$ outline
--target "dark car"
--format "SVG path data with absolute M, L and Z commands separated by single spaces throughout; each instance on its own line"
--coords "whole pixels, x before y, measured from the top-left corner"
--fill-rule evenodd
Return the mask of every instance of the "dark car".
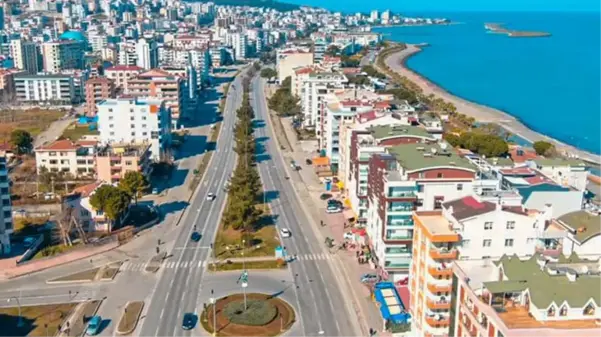
M 308 165 L 312 165 L 312 160 L 310 159 L 306 159 L 306 164 Z
M 201 237 L 201 234 L 195 231 L 191 235 L 191 240 L 195 242 L 196 242 L 200 241 Z
M 342 202 L 338 200 L 332 199 L 327 201 L 329 207 L 330 206 L 342 206 Z
M 196 324 L 197 320 L 197 318 L 195 314 L 191 313 L 185 313 L 183 319 L 182 328 L 185 330 L 190 330 L 194 328 Z
M 322 195 L 321 193 L 320 199 L 323 200 L 327 200 L 331 198 L 332 196 L 332 195 L 327 193 L 323 193 Z

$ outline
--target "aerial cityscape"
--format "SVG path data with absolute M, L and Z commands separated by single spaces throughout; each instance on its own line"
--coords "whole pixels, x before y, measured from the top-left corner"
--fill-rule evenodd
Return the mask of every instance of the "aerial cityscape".
M 495 89 L 499 82 L 469 87 L 484 66 L 502 72 L 515 58 L 499 56 L 485 65 L 460 53 L 467 43 L 520 54 L 529 48 L 548 51 L 566 32 L 548 25 L 558 13 L 530 23 L 528 15 L 429 13 L 404 12 L 400 4 L 346 7 L 342 10 L 268 0 L 183 1 L 179 0 L 6 0 L 0 2 L 0 336 L 390 336 L 423 337 L 600 336 L 601 330 L 601 160 L 599 154 L 599 125 L 594 125 L 589 91 L 583 90 L 579 102 L 548 91 L 546 99 L 564 110 L 563 120 L 553 120 L 553 110 L 535 111 L 541 123 L 533 123 L 511 99 Z M 448 86 L 443 72 L 452 73 L 459 87 Z M 565 117 L 568 104 L 579 109 L 583 121 L 577 121 L 576 109 Z M 483 97 L 505 96 L 503 105 Z

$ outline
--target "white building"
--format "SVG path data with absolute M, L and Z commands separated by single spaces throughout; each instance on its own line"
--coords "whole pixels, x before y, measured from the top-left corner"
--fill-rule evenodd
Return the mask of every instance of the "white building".
M 592 213 L 585 210 L 580 210 L 565 214 L 548 222 L 547 228 L 539 228 L 537 251 L 547 256 L 558 257 L 561 253 L 565 256 L 569 256 L 575 253 L 584 258 L 591 259 L 598 259 L 601 254 L 601 222 L 599 214 Z
M 75 218 L 85 231 L 89 232 L 102 231 L 111 231 L 111 221 L 107 218 L 105 213 L 95 209 L 90 203 L 91 196 L 102 186 L 109 184 L 102 181 L 98 181 L 90 184 L 78 187 L 72 191 L 72 193 L 63 198 L 63 207 L 70 209 Z M 129 209 L 119 219 L 121 222 L 127 216 Z
M 171 142 L 171 115 L 169 111 L 162 100 L 145 98 L 136 98 L 122 97 L 124 98 L 110 99 L 101 102 L 97 105 L 98 113 L 98 128 L 100 135 L 100 142 L 104 144 L 133 144 L 150 143 L 151 159 L 157 161 L 165 159 L 164 157 L 167 152 Z
M 158 66 L 159 57 L 158 54 L 158 48 L 156 42 L 153 40 L 148 40 L 143 38 L 138 40 L 135 47 L 136 53 L 136 64 L 140 67 L 146 69 L 152 69 Z
M 86 177 L 91 178 L 95 176 L 95 161 L 94 156 L 96 141 L 84 141 L 75 143 L 67 139 L 61 139 L 41 146 L 35 149 L 36 167 L 38 175 L 43 168 L 51 172 L 56 173 L 61 172 L 70 174 L 74 177 Z
M 136 49 L 135 45 L 129 43 L 123 42 L 118 43 L 118 65 L 132 66 L 137 64 L 137 56 Z
M 75 102 L 76 98 L 73 77 L 68 75 L 60 75 L 16 75 L 14 78 L 15 83 L 16 99 L 21 102 L 57 104 L 69 105 Z
M 4 152 L 0 152 L 0 200 L 2 207 L 0 214 L 0 253 L 5 254 L 10 253 L 11 249 L 10 236 L 13 232 L 12 212 L 11 205 L 10 184 L 8 176 L 7 159 Z
M 337 90 L 343 89 L 348 82 L 348 80 L 343 74 L 323 72 L 313 72 L 308 74 L 308 77 L 303 81 L 301 81 L 302 87 L 299 97 L 301 98 L 302 111 L 304 115 L 304 126 L 317 126 L 321 124 L 322 120 L 320 107 L 324 102 L 324 98 L 330 93 Z
M 247 58 L 248 46 L 248 39 L 247 37 L 244 33 L 238 32 L 231 34 L 232 44 L 235 54 L 235 59 L 238 60 L 244 60 Z

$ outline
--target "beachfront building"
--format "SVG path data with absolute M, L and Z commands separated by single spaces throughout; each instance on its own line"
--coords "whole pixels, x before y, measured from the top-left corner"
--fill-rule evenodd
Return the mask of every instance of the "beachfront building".
M 585 163 L 580 160 L 575 159 L 553 158 L 543 158 L 539 157 L 532 160 L 533 163 L 538 170 L 543 174 L 554 181 L 561 186 L 574 188 L 579 191 L 586 191 L 588 172 Z
M 537 240 L 536 251 L 544 255 L 557 258 L 561 255 L 568 256 L 575 253 L 584 258 L 591 259 L 598 259 L 601 255 L 601 251 L 599 248 L 601 245 L 601 218 L 599 214 L 590 212 L 585 210 L 580 210 L 564 214 L 547 222 L 545 227 L 539 229 Z
M 475 336 L 503 336 L 507 337 L 520 336 L 598 336 L 601 330 L 601 298 L 599 290 L 601 286 L 601 266 L 598 260 L 594 261 L 582 259 L 575 254 L 568 258 L 550 259 L 536 254 L 530 257 L 504 256 L 497 260 L 475 260 L 455 261 L 453 266 L 452 307 L 449 318 L 436 316 L 434 320 L 448 322 L 450 328 L 447 335 L 460 337 Z
M 413 231 L 412 210 L 427 211 L 440 210 L 446 200 L 452 200 L 473 194 L 476 169 L 469 161 L 459 156 L 445 143 L 406 143 L 388 147 L 381 153 L 372 154 L 367 160 L 367 166 L 362 173 L 359 166 L 362 162 L 358 161 L 351 164 L 351 174 L 355 175 L 357 183 L 357 195 L 360 207 L 366 204 L 367 208 L 365 223 L 371 249 L 374 254 L 374 263 L 383 277 L 396 280 L 406 278 L 409 273 L 411 258 Z
M 288 49 L 278 49 L 276 56 L 276 68 L 278 75 L 278 83 L 282 83 L 287 77 L 292 77 L 294 70 L 299 67 L 309 66 L 314 63 L 313 58 L 313 54 L 310 49 L 294 48 Z
M 327 96 L 343 90 L 348 82 L 348 80 L 343 74 L 326 72 L 312 71 L 305 77 L 300 76 L 301 88 L 300 96 L 303 115 L 303 126 L 310 127 L 320 126 L 322 122 L 322 106 Z M 319 127 L 316 134 L 319 136 L 321 132 Z
M 169 111 L 162 100 L 151 98 L 129 97 L 122 97 L 114 99 L 108 99 L 99 103 L 97 107 L 98 111 L 98 128 L 100 135 L 100 144 L 117 147 L 129 144 L 150 144 L 150 158 L 154 161 L 165 161 L 171 158 L 170 150 L 171 138 L 171 123 Z

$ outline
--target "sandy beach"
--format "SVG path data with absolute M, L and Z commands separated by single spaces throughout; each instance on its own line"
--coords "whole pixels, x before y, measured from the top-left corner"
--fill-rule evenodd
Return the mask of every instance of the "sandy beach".
M 585 161 L 598 164 L 601 163 L 601 156 L 584 151 L 541 134 L 532 130 L 527 127 L 514 117 L 503 111 L 475 103 L 453 95 L 430 81 L 424 77 L 406 67 L 405 62 L 411 56 L 421 51 L 420 47 L 408 44 L 405 50 L 395 53 L 386 58 L 385 63 L 392 69 L 401 75 L 406 77 L 420 87 L 425 95 L 433 94 L 453 104 L 457 107 L 457 111 L 473 118 L 480 122 L 488 122 L 497 123 L 510 132 L 530 142 L 542 140 L 548 141 L 555 144 L 557 149 L 567 154 L 574 155 Z

